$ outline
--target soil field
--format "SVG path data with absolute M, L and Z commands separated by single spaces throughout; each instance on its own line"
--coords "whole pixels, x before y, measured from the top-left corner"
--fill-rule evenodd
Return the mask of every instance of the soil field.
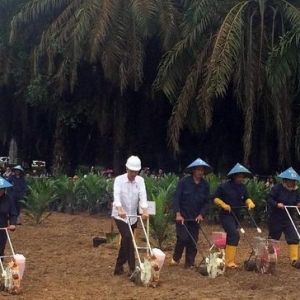
M 110 230 L 110 218 L 106 216 L 91 216 L 87 214 L 69 215 L 55 212 L 41 225 L 35 226 L 24 220 L 21 226 L 18 226 L 16 231 L 10 234 L 16 253 L 22 253 L 26 258 L 26 267 L 22 284 L 22 292 L 18 295 L 10 295 L 5 292 L 0 292 L 0 299 L 45 300 L 80 300 L 99 299 L 108 300 L 119 299 L 124 300 L 145 299 L 231 299 L 290 299 L 300 299 L 300 271 L 290 267 L 288 256 L 288 249 L 286 243 L 282 240 L 280 244 L 281 252 L 275 275 L 258 274 L 254 272 L 248 272 L 241 268 L 234 270 L 228 270 L 225 275 L 214 279 L 202 276 L 193 269 L 184 270 L 183 265 L 175 266 L 169 266 L 173 244 L 166 251 L 166 261 L 161 272 L 160 285 L 155 288 L 138 286 L 128 280 L 127 274 L 114 277 L 113 272 L 115 261 L 118 251 L 118 244 L 104 244 L 96 248 L 93 247 L 93 237 L 103 235 Z M 237 255 L 237 262 L 242 265 L 244 260 L 248 258 L 251 248 L 242 236 Z M 213 230 L 221 230 L 218 226 L 203 225 L 204 230 L 209 236 Z M 257 235 L 256 230 L 252 228 L 245 228 L 249 240 Z M 208 244 L 200 237 L 200 246 L 204 251 L 208 250 Z M 201 261 L 201 257 L 198 253 L 197 262 Z M 264 227 L 262 233 L 267 233 Z

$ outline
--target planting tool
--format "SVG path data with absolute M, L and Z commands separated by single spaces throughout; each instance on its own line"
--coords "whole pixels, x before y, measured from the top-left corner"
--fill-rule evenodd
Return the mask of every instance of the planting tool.
M 252 245 L 247 236 L 245 231 L 236 215 L 232 209 L 230 212 L 233 216 L 235 220 L 239 227 L 240 232 L 243 234 L 246 240 L 250 246 L 252 250 L 252 252 L 255 252 L 255 250 L 254 250 Z M 240 206 L 239 208 L 241 208 Z
M 289 209 L 293 209 L 296 210 L 300 218 L 300 211 L 298 207 L 299 206 L 284 206 L 284 208 L 291 222 L 293 227 L 294 227 L 295 231 L 297 234 L 299 239 L 300 239 L 300 235 L 298 230 L 292 217 L 290 213 Z
M 118 241 L 119 234 L 118 232 L 114 232 L 113 218 L 111 216 L 111 230 L 108 234 L 107 232 L 106 235 L 107 243 L 114 243 Z
M 248 210 L 249 215 L 252 221 L 252 222 L 256 228 L 257 231 L 260 235 L 262 232 L 261 228 L 257 225 L 257 224 L 251 212 Z
M 242 209 L 240 208 L 245 208 L 248 213 L 248 215 L 249 215 L 254 226 L 256 227 L 256 231 L 260 234 L 262 233 L 262 231 L 258 226 L 255 220 L 252 215 L 251 211 L 249 210 L 247 206 L 237 206 L 239 207 L 235 206 L 237 207 L 231 207 L 233 208 L 237 208 Z M 242 231 L 246 231 L 242 228 L 240 229 L 242 233 L 246 233 Z
M 205 239 L 209 246 L 209 255 L 205 256 L 201 249 L 199 248 L 197 243 L 190 232 L 185 224 L 183 224 L 189 236 L 193 242 L 196 247 L 197 251 L 201 254 L 202 258 L 201 262 L 200 263 L 197 268 L 197 270 L 201 275 L 208 276 L 211 278 L 215 278 L 220 275 L 223 275 L 225 272 L 225 253 L 224 248 L 220 248 L 215 245 L 217 244 L 211 243 L 206 234 L 200 225 L 199 226 L 200 229 Z M 195 220 L 190 220 L 186 219 L 185 222 L 187 221 L 191 221 L 195 222 Z
M 254 246 L 249 240 L 244 229 L 241 224 L 233 210 L 231 212 L 239 227 L 241 232 L 244 236 L 251 249 L 252 250 L 248 259 L 244 261 L 244 269 L 247 271 L 256 271 L 254 272 L 273 274 L 275 273 L 275 269 L 277 262 L 277 253 L 279 252 L 278 241 L 277 241 L 259 236 L 254 238 Z M 257 225 L 249 211 L 247 210 L 255 225 L 258 233 L 261 233 L 261 229 Z M 251 258 L 254 256 L 254 259 Z
M 157 248 L 152 249 L 150 244 L 149 237 L 148 232 L 149 234 L 149 222 L 147 222 L 147 229 L 146 229 L 143 221 L 141 215 L 127 215 L 126 217 L 128 226 L 130 231 L 136 255 L 138 261 L 138 265 L 132 275 L 130 276 L 130 280 L 134 281 L 136 284 L 140 284 L 144 286 L 151 286 L 155 287 L 158 284 L 159 280 L 160 271 L 164 263 L 165 258 L 165 254 L 161 250 Z M 142 231 L 146 242 L 146 246 L 139 246 L 136 241 L 135 236 L 130 223 L 130 218 L 137 218 L 140 222 Z M 146 250 L 146 255 L 143 262 L 140 256 L 140 250 Z
M 15 253 L 10 237 L 8 232 L 9 228 L 0 228 L 0 230 L 4 230 L 7 236 L 7 240 L 10 248 L 11 255 L 6 255 L 0 256 L 0 263 L 2 274 L 1 274 L 4 281 L 3 283 L 1 282 L 3 289 L 8 292 L 12 294 L 16 294 L 21 290 L 20 284 L 24 273 L 25 267 L 25 258 L 23 255 Z M 8 262 L 6 267 L 4 267 L 4 260 L 10 257 L 10 261 Z

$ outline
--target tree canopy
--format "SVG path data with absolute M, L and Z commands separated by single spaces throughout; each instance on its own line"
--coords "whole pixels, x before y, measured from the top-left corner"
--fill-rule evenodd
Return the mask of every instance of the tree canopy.
M 211 163 L 217 171 L 225 171 L 238 161 L 260 173 L 272 172 L 292 164 L 297 167 L 300 153 L 299 86 L 299 50 L 300 6 L 297 1 L 279 0 L 188 0 L 184 1 L 166 0 L 60 0 L 19 0 L 12 1 L 0 0 L 0 52 L 0 103 L 1 107 L 0 150 L 6 153 L 10 138 L 15 137 L 21 150 L 21 159 L 25 161 L 33 157 L 46 158 L 60 173 L 69 166 L 74 167 L 79 164 L 98 164 L 111 167 L 120 172 L 128 155 L 138 154 L 144 163 L 153 167 L 179 171 L 191 160 L 199 156 Z

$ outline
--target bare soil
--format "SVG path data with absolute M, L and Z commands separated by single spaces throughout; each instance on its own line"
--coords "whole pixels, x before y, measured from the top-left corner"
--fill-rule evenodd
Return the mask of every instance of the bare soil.
M 15 251 L 22 254 L 26 257 L 26 267 L 22 284 L 22 292 L 18 295 L 11 295 L 4 292 L 0 292 L 0 299 L 40 300 L 61 299 L 65 300 L 112 299 L 130 300 L 137 299 L 247 299 L 299 299 L 299 287 L 300 271 L 290 267 L 288 256 L 288 249 L 286 243 L 282 240 L 280 245 L 281 253 L 277 267 L 275 276 L 246 271 L 242 268 L 227 271 L 225 275 L 214 279 L 202 276 L 193 269 L 184 269 L 182 263 L 178 266 L 168 266 L 172 253 L 172 247 L 166 251 L 166 261 L 161 272 L 160 286 L 154 288 L 138 286 L 128 280 L 127 274 L 119 276 L 113 276 L 113 272 L 115 261 L 118 251 L 118 243 L 112 244 L 104 244 L 96 248 L 92 244 L 93 237 L 103 235 L 110 230 L 110 219 L 107 215 L 99 216 L 91 216 L 87 214 L 70 215 L 59 213 L 53 213 L 45 222 L 37 226 L 25 221 L 15 232 L 10 233 Z M 243 236 L 238 249 L 237 260 L 242 266 L 244 260 L 248 258 L 251 248 Z M 213 230 L 220 230 L 219 226 L 203 225 L 205 231 L 209 236 Z M 248 240 L 257 235 L 254 228 L 245 228 Z M 200 248 L 208 252 L 208 244 L 200 237 L 201 243 Z M 202 258 L 198 253 L 197 262 L 201 262 Z M 267 232 L 264 227 L 263 233 Z

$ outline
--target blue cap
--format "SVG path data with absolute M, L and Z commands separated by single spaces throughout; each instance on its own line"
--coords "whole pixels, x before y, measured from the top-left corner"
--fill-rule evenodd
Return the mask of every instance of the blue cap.
M 0 176 L 0 189 L 11 187 L 12 187 L 12 184 Z
M 14 170 L 19 170 L 23 172 L 24 172 L 24 170 L 22 166 L 20 165 L 18 165 L 11 168 Z
M 300 177 L 295 170 L 291 167 L 289 168 L 278 175 L 279 178 L 288 179 L 298 181 L 300 180 Z
M 234 174 L 242 173 L 246 175 L 251 175 L 251 173 L 248 169 L 241 165 L 242 164 L 237 163 L 229 172 L 227 175 L 228 176 L 230 176 Z
M 212 167 L 206 163 L 206 162 L 199 158 L 196 159 L 196 160 L 191 163 L 191 164 L 187 166 L 184 172 L 187 173 L 192 173 L 193 168 L 200 166 L 204 167 L 204 173 L 205 175 L 211 173 L 212 171 Z

